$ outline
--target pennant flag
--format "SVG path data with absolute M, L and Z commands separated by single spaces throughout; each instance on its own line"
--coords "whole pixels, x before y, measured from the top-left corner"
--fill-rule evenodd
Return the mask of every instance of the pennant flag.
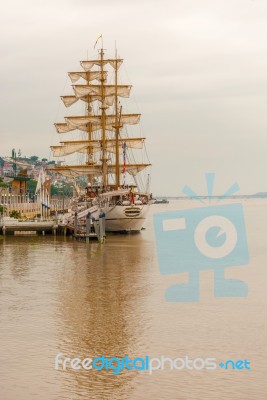
M 97 39 L 95 43 L 94 48 L 94 50 L 100 38 L 102 38 L 102 33 Z

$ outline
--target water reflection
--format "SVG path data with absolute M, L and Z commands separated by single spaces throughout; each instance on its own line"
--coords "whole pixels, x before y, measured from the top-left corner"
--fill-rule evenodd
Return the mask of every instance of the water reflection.
M 66 356 L 84 358 L 104 355 L 108 357 L 123 357 L 128 354 L 132 356 L 142 333 L 142 322 L 140 318 L 140 310 L 146 291 L 144 276 L 144 263 L 146 247 L 140 243 L 141 237 L 137 235 L 129 237 L 121 237 L 119 241 L 114 237 L 110 237 L 105 245 L 93 243 L 85 247 L 77 244 L 73 249 L 73 255 L 69 258 L 68 265 L 59 284 L 60 301 L 59 305 L 58 350 Z M 69 370 L 64 373 L 67 386 L 75 384 L 77 394 L 86 395 L 90 398 L 99 399 L 110 398 L 110 393 L 113 392 L 113 398 L 122 398 L 123 394 L 131 390 L 131 383 L 136 373 L 124 371 L 119 378 L 113 375 L 111 371 L 76 371 Z

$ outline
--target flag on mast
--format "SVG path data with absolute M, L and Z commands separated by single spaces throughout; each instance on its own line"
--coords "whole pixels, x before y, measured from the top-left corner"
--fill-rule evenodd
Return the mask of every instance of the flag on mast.
M 102 33 L 97 39 L 95 43 L 94 48 L 94 50 L 100 38 L 102 38 Z

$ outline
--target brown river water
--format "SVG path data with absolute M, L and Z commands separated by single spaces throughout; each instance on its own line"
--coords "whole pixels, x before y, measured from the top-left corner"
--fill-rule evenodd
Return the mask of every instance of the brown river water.
M 213 294 L 213 270 L 202 271 L 200 275 L 200 302 L 166 302 L 165 289 L 172 284 L 186 281 L 186 273 L 174 275 L 161 275 L 158 267 L 152 218 L 152 213 L 196 206 L 192 201 L 171 201 L 169 205 L 153 205 L 145 229 L 139 234 L 108 236 L 105 244 L 76 242 L 69 238 L 47 236 L 7 237 L 0 239 L 0 400 L 42 400 L 117 399 L 224 400 L 265 400 L 267 396 L 267 332 L 266 328 L 267 298 L 267 200 L 243 200 L 250 257 L 249 266 L 227 268 L 226 277 L 241 279 L 249 286 L 249 293 L 247 298 L 215 298 Z M 167 367 L 152 372 L 126 369 L 115 375 L 113 370 L 92 370 L 55 369 L 55 357 L 59 353 L 66 357 L 83 359 L 87 357 L 143 357 L 158 358 L 162 356 L 170 358 L 214 358 L 218 361 L 233 360 L 249 360 L 251 370 L 226 370 L 218 367 L 214 370 L 200 369 L 172 369 Z

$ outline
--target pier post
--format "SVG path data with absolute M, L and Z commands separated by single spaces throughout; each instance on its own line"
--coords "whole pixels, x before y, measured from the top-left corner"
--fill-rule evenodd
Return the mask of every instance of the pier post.
M 74 217 L 74 233 L 75 237 L 77 235 L 78 223 L 78 214 L 79 213 L 75 212 Z
M 100 240 L 99 231 L 99 221 L 95 220 L 94 216 L 92 219 L 92 221 L 94 226 L 94 230 L 97 236 L 98 240 Z
M 102 210 L 99 215 L 99 233 L 100 241 L 102 244 L 105 240 L 105 214 Z
M 56 210 L 55 212 L 55 216 L 54 223 L 53 232 L 54 236 L 56 236 L 58 225 L 58 215 Z
M 86 243 L 89 243 L 90 238 L 89 234 L 90 236 L 91 226 L 91 214 L 89 211 L 86 217 Z
M 6 228 L 4 224 L 2 228 L 3 236 L 7 235 L 6 234 Z

